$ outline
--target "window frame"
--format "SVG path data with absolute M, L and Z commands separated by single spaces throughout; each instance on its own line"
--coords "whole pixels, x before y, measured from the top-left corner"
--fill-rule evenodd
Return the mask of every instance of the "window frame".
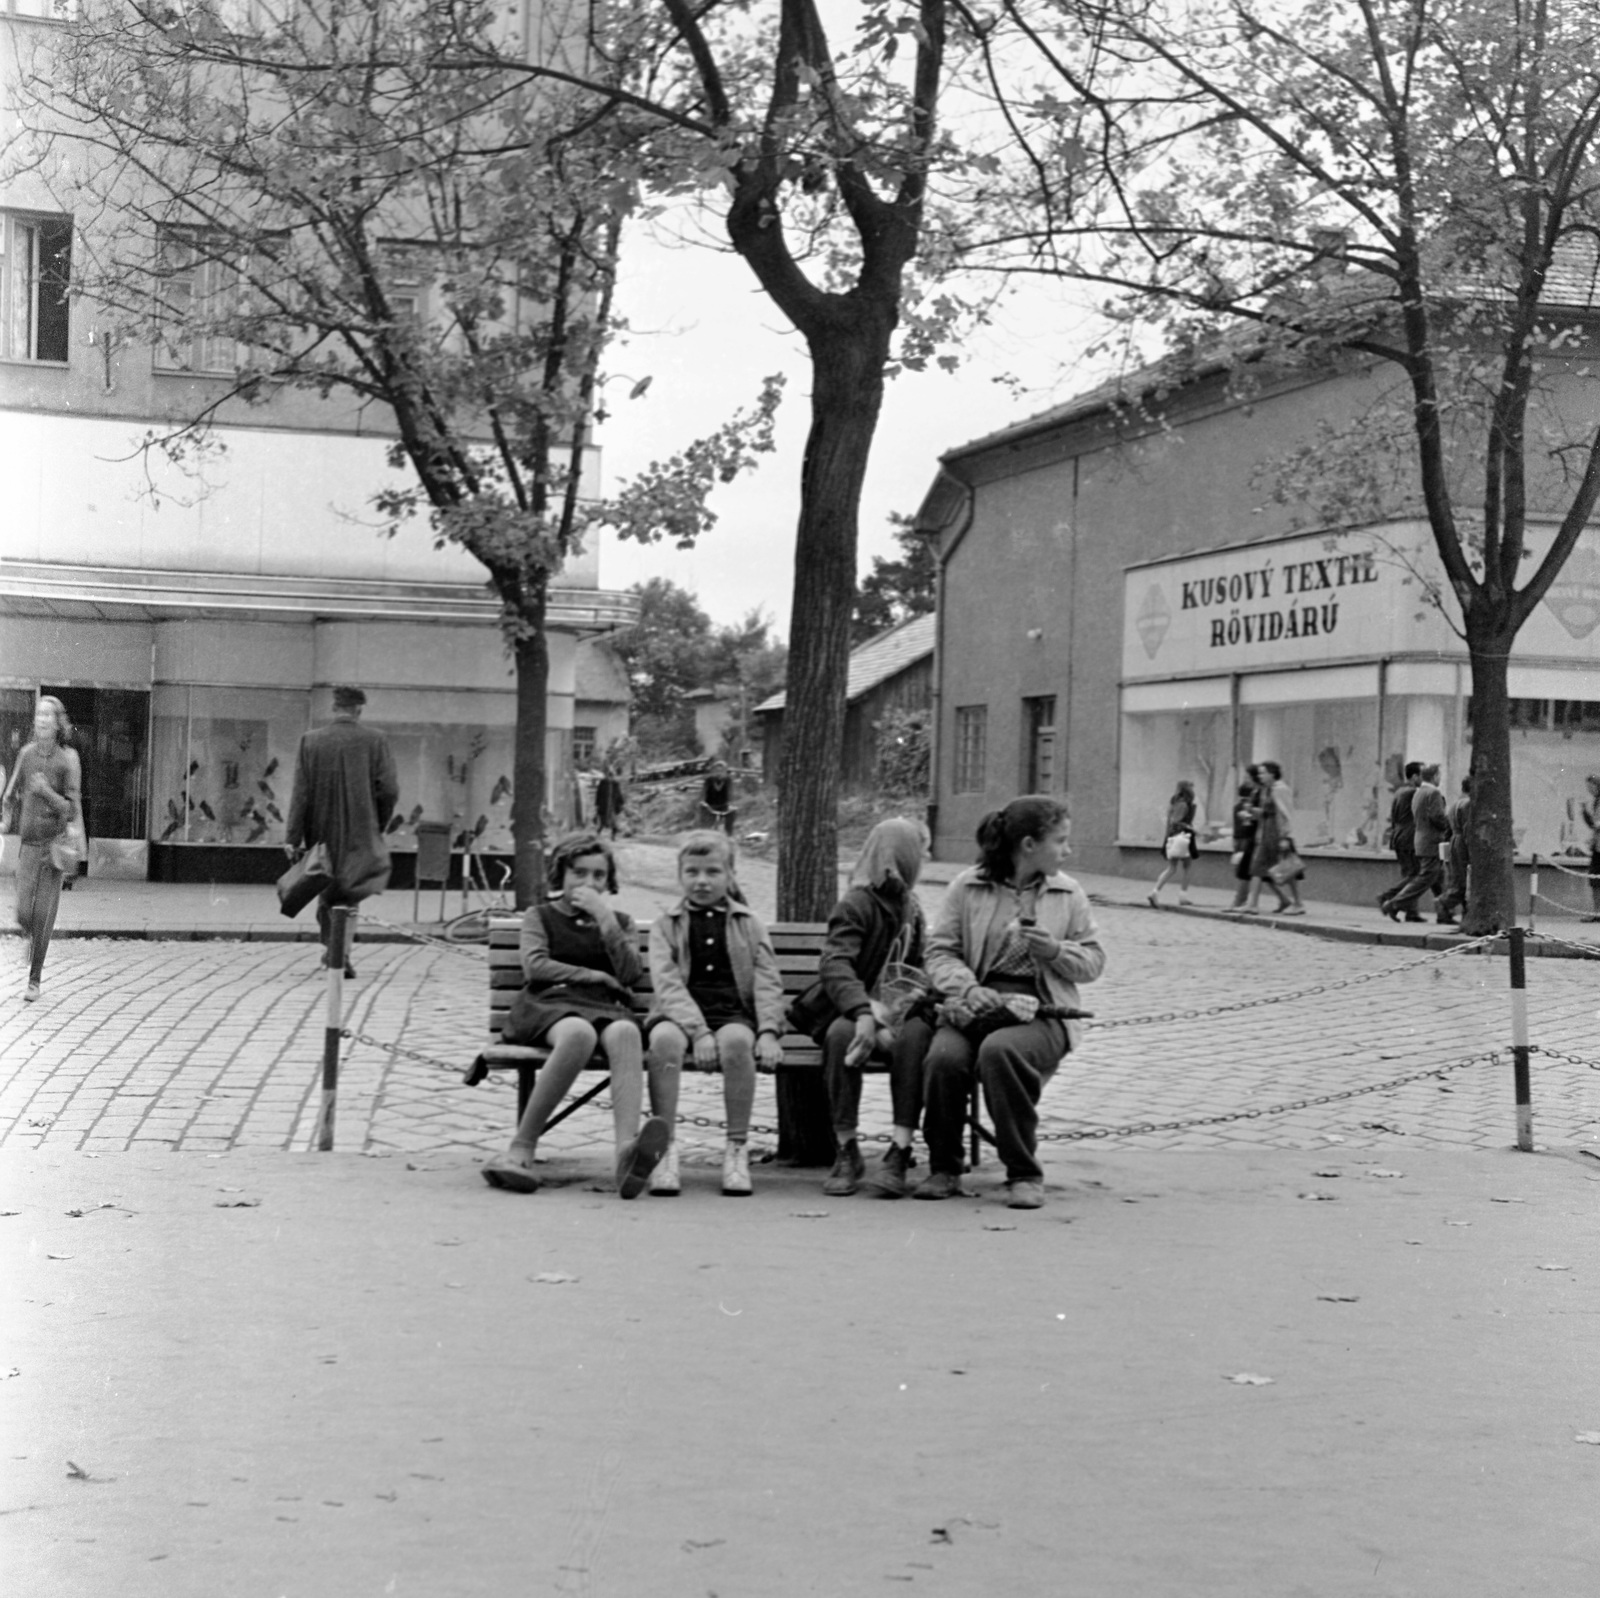
M 71 297 L 74 227 L 72 215 L 19 208 L 0 208 L 0 359 L 21 364 L 59 368 L 70 367 L 72 316 Z M 65 271 L 60 299 L 60 355 L 40 355 L 41 327 L 41 300 L 48 270 L 42 255 L 46 228 L 64 229 Z M 19 307 L 19 274 L 22 300 Z
M 157 268 L 162 284 L 161 333 L 155 338 L 151 367 L 158 376 L 233 377 L 240 368 L 245 344 L 226 335 L 192 332 L 180 343 L 166 331 L 174 299 L 185 295 L 181 320 L 187 322 L 195 317 L 194 306 L 198 295 L 204 302 L 230 297 L 237 302 L 245 275 L 219 253 L 206 253 L 204 235 L 190 230 L 163 227 L 156 240 Z M 170 257 L 181 249 L 191 258 L 179 264 Z M 226 364 L 221 364 L 223 345 L 230 346 Z M 226 281 L 216 281 L 221 274 L 229 274 Z M 223 315 L 235 307 L 226 306 Z
M 955 706 L 954 715 L 952 794 L 983 793 L 987 786 L 987 704 Z

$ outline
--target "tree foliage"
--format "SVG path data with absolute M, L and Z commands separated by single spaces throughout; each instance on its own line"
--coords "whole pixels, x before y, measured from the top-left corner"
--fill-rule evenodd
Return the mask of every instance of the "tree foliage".
M 870 571 L 859 585 L 852 622 L 852 643 L 853 647 L 904 621 L 934 612 L 937 594 L 937 559 L 928 540 L 914 532 L 913 519 L 899 514 L 891 514 L 899 555 L 892 557 L 874 556 Z
M 1560 571 L 1600 496 L 1600 434 L 1585 384 L 1594 347 L 1594 244 L 1600 233 L 1600 11 L 1577 0 L 1310 0 L 1288 6 L 1241 0 L 1180 5 L 1127 0 L 1002 0 L 984 40 L 1020 151 L 1006 227 L 968 233 L 969 256 L 1010 271 L 1063 275 L 1106 286 L 1110 316 L 1161 335 L 1171 382 L 1204 363 L 1232 363 L 1242 388 L 1283 364 L 1392 374 L 1376 405 L 1310 439 L 1293 486 L 1324 485 L 1318 509 L 1328 525 L 1344 526 L 1417 513 L 1427 518 L 1473 664 L 1474 888 L 1467 927 L 1484 932 L 1512 921 L 1510 779 L 1505 666 L 1518 630 Z M 1530 558 L 1529 515 L 1555 524 L 1536 559 Z M 1576 262 L 1588 272 L 1576 293 L 1568 269 Z
M 632 586 L 640 601 L 639 622 L 617 634 L 611 646 L 625 665 L 632 691 L 633 732 L 645 759 L 692 755 L 699 752 L 690 693 L 707 689 L 730 689 L 735 705 L 729 728 L 730 748 L 718 752 L 735 754 L 749 742 L 749 711 L 782 684 L 788 651 L 772 637 L 770 620 L 757 609 L 735 624 L 715 626 L 694 595 L 668 579 L 658 577 Z

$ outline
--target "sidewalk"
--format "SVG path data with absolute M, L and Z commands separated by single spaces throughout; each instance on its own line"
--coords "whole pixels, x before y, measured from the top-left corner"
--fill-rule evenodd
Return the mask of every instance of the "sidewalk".
M 582 1182 L 522 1199 L 489 1191 L 464 1155 L 419 1161 L 275 1153 L 75 1155 L 0 1150 L 0 1267 L 13 1290 L 0 1365 L 7 1448 L 0 1474 L 9 1591 L 55 1597 L 498 1598 L 510 1592 L 741 1598 L 1094 1594 L 1094 1598 L 1582 1598 L 1600 1582 L 1600 1406 L 1591 1380 L 1600 1303 L 1600 1161 L 1405 1148 L 1376 1157 L 1299 1151 L 1051 1156 L 1051 1205 L 1035 1215 L 1006 1211 L 990 1191 L 938 1205 L 820 1198 L 814 1178 L 762 1168 L 752 1200 L 724 1201 L 702 1172 L 679 1200 L 623 1202 Z

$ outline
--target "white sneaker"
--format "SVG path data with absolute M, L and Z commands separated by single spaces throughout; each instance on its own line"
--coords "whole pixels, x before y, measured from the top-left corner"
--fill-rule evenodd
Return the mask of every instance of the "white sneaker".
M 681 1183 L 679 1171 L 678 1151 L 675 1140 L 667 1148 L 650 1176 L 649 1191 L 653 1196 L 678 1196 L 681 1192 Z
M 747 1144 L 729 1142 L 725 1147 L 723 1162 L 722 1193 L 726 1196 L 750 1196 L 753 1190 L 749 1169 Z

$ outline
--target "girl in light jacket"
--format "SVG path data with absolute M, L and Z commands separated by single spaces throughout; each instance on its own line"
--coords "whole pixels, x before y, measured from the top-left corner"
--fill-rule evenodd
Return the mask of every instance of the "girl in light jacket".
M 1059 867 L 1067 853 L 1070 824 L 1064 803 L 1047 796 L 1024 796 L 985 817 L 977 832 L 980 862 L 951 881 L 928 942 L 927 967 L 931 982 L 956 1006 L 949 1023 L 940 1025 L 926 1059 L 924 1130 L 930 1153 L 930 1174 L 914 1191 L 915 1198 L 940 1199 L 961 1194 L 962 1137 L 973 1075 L 982 1083 L 1013 1208 L 1034 1209 L 1043 1204 L 1043 1179 L 1036 1155 L 1037 1106 L 1045 1084 L 1082 1033 L 1078 1023 L 1055 1018 L 1023 1019 L 1033 1006 L 1077 1008 L 1079 982 L 1094 981 L 1104 970 L 1105 958 L 1087 896 Z

